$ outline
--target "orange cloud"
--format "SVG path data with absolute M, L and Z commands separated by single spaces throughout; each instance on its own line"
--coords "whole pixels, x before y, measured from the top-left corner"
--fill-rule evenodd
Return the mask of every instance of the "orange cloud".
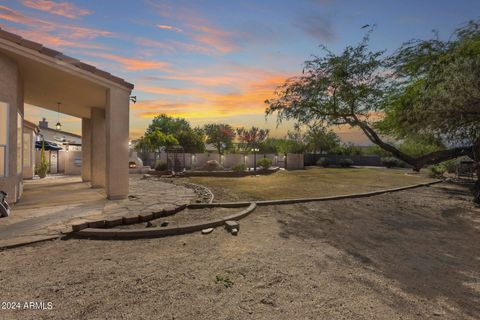
M 22 3 L 24 6 L 47 12 L 69 18 L 75 19 L 79 17 L 79 16 L 83 16 L 91 14 L 92 12 L 88 10 L 79 8 L 73 4 L 66 2 L 57 2 L 45 0 L 23 0 Z
M 160 113 L 166 113 L 170 115 L 188 118 L 188 119 L 203 118 L 219 118 L 237 115 L 244 115 L 263 114 L 265 109 L 264 101 L 271 97 L 276 87 L 284 82 L 287 76 L 282 74 L 274 74 L 264 73 L 262 74 L 251 74 L 250 79 L 255 79 L 246 81 L 242 78 L 238 79 L 235 89 L 225 92 L 212 91 L 213 88 L 208 90 L 199 88 L 169 88 L 141 85 L 136 86 L 138 90 L 149 93 L 162 95 L 162 98 L 144 101 L 140 101 L 131 108 L 136 111 L 136 115 L 142 118 L 151 118 Z
M 106 53 L 92 52 L 85 52 L 85 54 L 90 56 L 97 57 L 108 60 L 114 61 L 121 64 L 126 70 L 134 71 L 145 70 L 150 70 L 154 69 L 159 70 L 166 70 L 169 64 L 165 62 L 158 61 L 128 58 L 113 54 Z
M 0 23 L 0 27 L 7 29 L 27 39 L 33 39 L 37 42 L 45 46 L 58 48 L 63 47 L 72 47 L 86 49 L 106 49 L 102 45 L 86 42 L 76 41 L 72 41 L 53 35 L 41 31 L 33 30 L 27 30 L 9 27 L 7 27 Z
M 172 30 L 178 32 L 182 32 L 182 29 L 172 26 L 168 25 L 157 25 L 157 27 L 161 29 Z
M 15 31 L 21 35 L 37 41 L 44 41 L 41 43 L 48 46 L 59 47 L 64 46 L 84 48 L 92 48 L 96 46 L 79 40 L 93 40 L 101 36 L 112 36 L 111 32 L 102 30 L 87 28 L 79 26 L 57 23 L 28 16 L 23 14 L 8 7 L 0 5 L 0 20 L 4 20 L 20 24 L 29 28 L 27 29 L 17 29 L 13 27 L 9 27 L 9 29 L 16 29 Z

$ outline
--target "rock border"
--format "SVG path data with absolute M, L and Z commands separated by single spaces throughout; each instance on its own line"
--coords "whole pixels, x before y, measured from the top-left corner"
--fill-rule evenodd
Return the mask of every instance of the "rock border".
M 189 182 L 184 183 L 182 184 L 187 188 L 191 187 L 190 186 L 203 189 L 204 190 L 208 193 L 210 198 L 207 203 L 209 204 L 213 203 L 214 199 L 214 195 L 212 191 L 207 187 L 202 185 Z
M 90 227 L 90 225 L 77 231 L 74 231 L 73 236 L 105 240 L 112 239 L 129 239 L 152 238 L 190 233 L 203 230 L 203 229 L 225 225 L 225 222 L 231 220 L 239 220 L 247 216 L 256 209 L 256 202 L 248 202 L 249 206 L 240 212 L 222 218 L 181 225 L 171 225 L 164 227 L 160 227 L 140 229 L 108 229 L 94 223 Z M 188 206 L 183 206 L 178 212 L 186 208 Z
M 342 195 L 322 197 L 304 198 L 283 199 L 277 200 L 260 200 L 255 202 L 259 206 L 275 205 L 292 204 L 309 202 L 324 201 L 359 198 L 368 197 L 388 193 L 401 191 L 416 188 L 429 186 L 443 182 L 443 180 L 436 180 L 436 181 L 400 187 L 368 192 L 364 193 Z M 249 202 L 225 202 L 221 203 L 212 203 L 208 204 L 204 203 L 196 204 L 189 204 L 187 207 L 193 209 L 198 208 L 225 207 L 239 207 L 243 206 L 248 205 Z
M 227 220 L 239 220 L 249 215 L 258 206 L 291 204 L 322 201 L 348 199 L 368 197 L 388 193 L 429 186 L 443 182 L 443 180 L 438 180 L 431 182 L 418 184 L 363 193 L 342 195 L 325 197 L 270 200 L 251 202 L 203 203 L 183 205 L 171 210 L 164 210 L 156 212 L 129 217 L 122 217 L 109 220 L 102 220 L 72 225 L 72 235 L 89 238 L 104 239 L 133 239 L 140 238 L 159 237 L 189 233 L 212 227 L 223 226 Z M 187 208 L 192 209 L 212 208 L 216 207 L 233 208 L 245 207 L 248 206 L 248 208 L 232 215 L 222 218 L 182 225 L 171 225 L 164 227 L 149 228 L 133 230 L 117 229 L 107 229 L 116 226 L 133 224 L 141 222 L 145 222 L 162 217 L 174 214 Z

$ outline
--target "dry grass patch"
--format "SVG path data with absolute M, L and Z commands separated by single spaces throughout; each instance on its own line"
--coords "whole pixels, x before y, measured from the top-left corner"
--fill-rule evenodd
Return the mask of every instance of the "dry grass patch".
M 208 177 L 192 177 L 187 180 L 194 183 L 204 185 L 211 189 L 215 196 L 215 201 L 264 200 L 294 198 L 319 197 L 373 191 L 388 188 L 397 187 L 434 181 L 422 175 L 407 175 L 412 171 L 407 169 L 339 168 L 315 168 L 306 170 L 292 171 L 280 171 L 274 174 L 266 176 L 252 176 L 236 178 Z

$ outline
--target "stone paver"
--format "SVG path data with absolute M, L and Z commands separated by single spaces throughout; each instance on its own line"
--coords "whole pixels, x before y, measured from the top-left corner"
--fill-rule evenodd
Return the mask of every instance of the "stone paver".
M 87 183 L 83 183 L 79 177 L 55 176 L 40 180 L 26 181 L 23 196 L 20 202 L 14 206 L 10 217 L 0 219 L 0 248 L 14 244 L 31 241 L 31 239 L 40 240 L 71 231 L 71 225 L 85 222 L 131 216 L 132 217 L 172 208 L 189 203 L 196 198 L 195 190 L 153 179 L 142 179 L 142 175 L 130 175 L 130 195 L 128 199 L 111 201 L 107 200 L 102 189 L 91 189 Z

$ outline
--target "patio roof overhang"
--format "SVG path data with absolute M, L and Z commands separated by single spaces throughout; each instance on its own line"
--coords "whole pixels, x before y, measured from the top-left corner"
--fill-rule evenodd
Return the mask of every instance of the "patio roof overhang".
M 125 90 L 129 92 L 133 89 L 133 85 L 121 79 L 78 60 L 64 55 L 57 51 L 44 47 L 40 44 L 24 39 L 19 36 L 0 29 L 0 53 L 15 61 L 18 66 L 24 84 L 24 102 L 30 104 L 52 110 L 57 112 L 57 102 L 62 102 L 60 112 L 73 116 L 83 118 L 91 118 L 91 107 L 100 108 L 106 108 L 107 90 L 113 87 Z

